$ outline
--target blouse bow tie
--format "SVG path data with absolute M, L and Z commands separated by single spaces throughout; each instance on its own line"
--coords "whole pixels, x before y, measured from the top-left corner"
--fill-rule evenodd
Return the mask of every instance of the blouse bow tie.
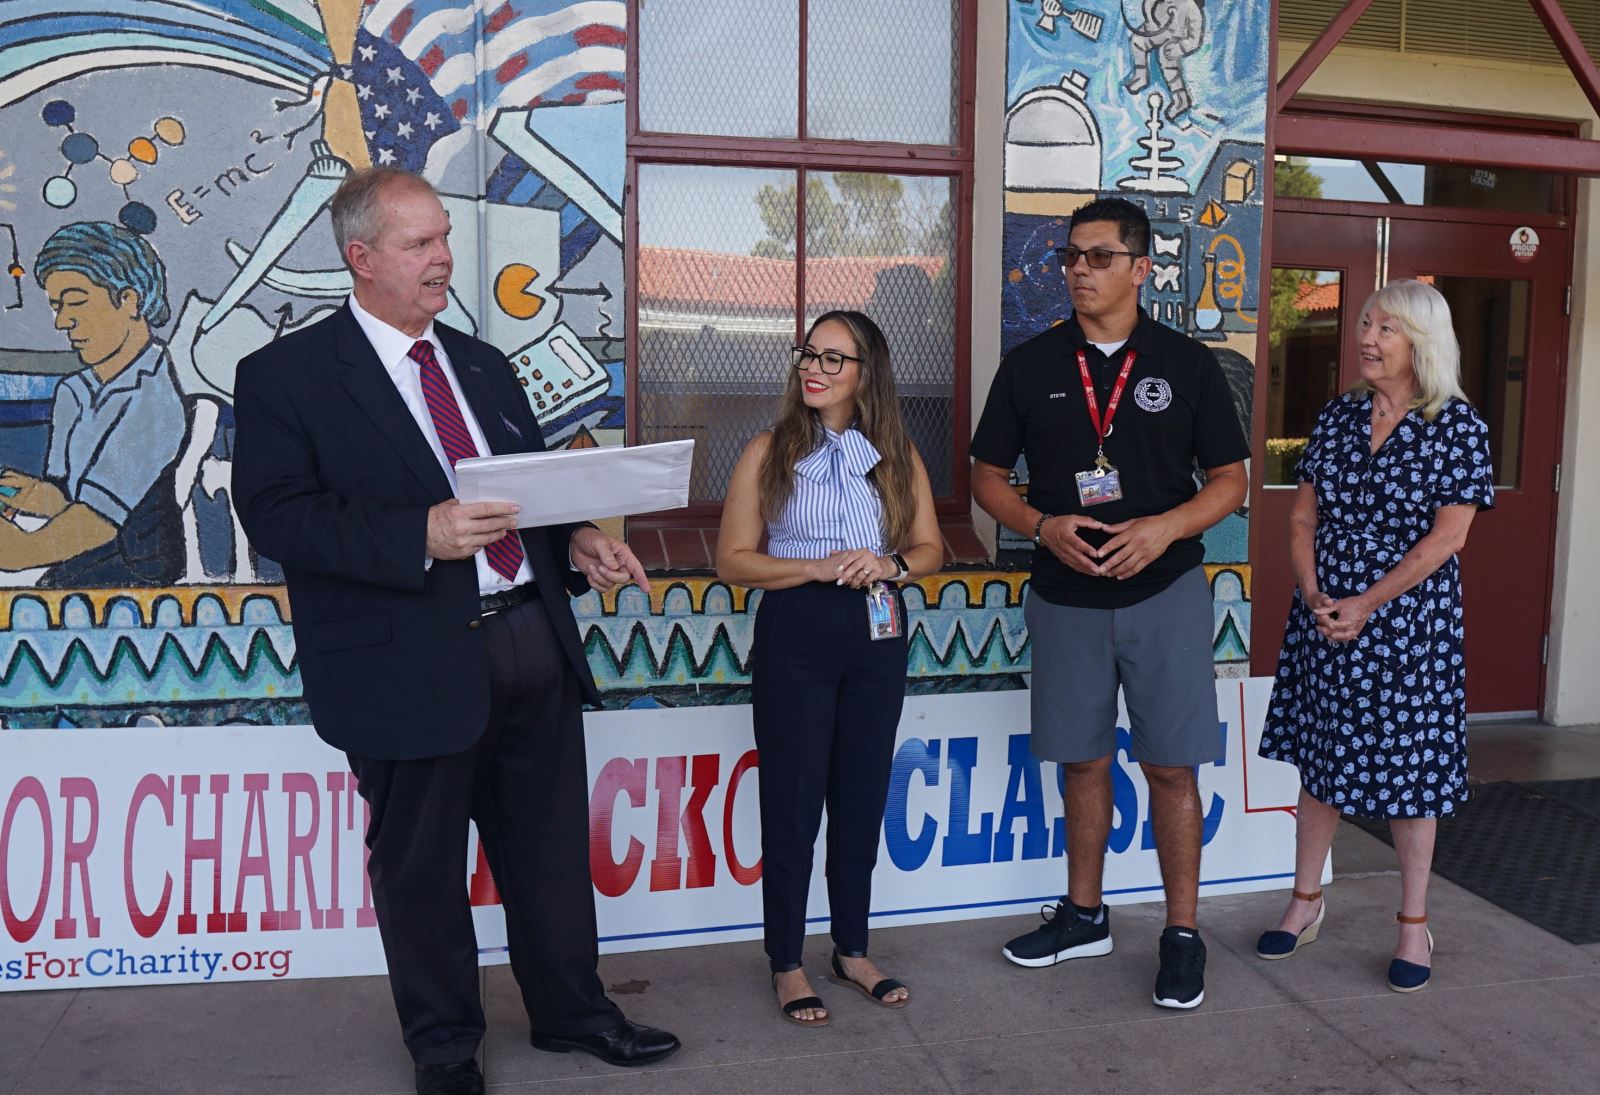
M 862 478 L 882 459 L 879 452 L 858 430 L 851 428 L 840 434 L 824 430 L 824 440 L 818 447 L 796 464 L 796 471 L 808 478 L 819 482 L 827 480 L 836 457 L 842 457 L 841 463 L 844 471 Z

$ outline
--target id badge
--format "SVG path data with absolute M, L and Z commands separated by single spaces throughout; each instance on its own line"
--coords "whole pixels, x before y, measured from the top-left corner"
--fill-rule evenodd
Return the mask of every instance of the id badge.
M 898 638 L 902 633 L 902 621 L 898 599 L 891 588 L 884 583 L 878 582 L 873 585 L 867 595 L 869 638 L 874 641 Z
M 1086 507 L 1106 502 L 1120 500 L 1123 496 L 1120 484 L 1120 473 L 1115 467 L 1109 466 L 1076 473 L 1075 478 L 1081 504 Z

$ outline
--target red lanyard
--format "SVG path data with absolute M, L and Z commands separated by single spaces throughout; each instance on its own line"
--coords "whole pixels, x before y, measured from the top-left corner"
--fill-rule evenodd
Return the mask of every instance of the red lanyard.
M 1132 348 L 1128 351 L 1110 397 L 1103 421 L 1101 416 L 1085 352 L 1080 349 L 1077 354 L 1088 410 L 1102 450 L 1105 437 L 1111 433 L 1112 421 L 1119 406 L 1124 389 L 1137 355 Z

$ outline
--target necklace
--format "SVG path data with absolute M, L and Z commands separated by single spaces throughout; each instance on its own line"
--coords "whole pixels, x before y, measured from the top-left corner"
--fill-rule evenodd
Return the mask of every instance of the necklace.
M 1382 406 L 1379 402 L 1378 393 L 1374 392 L 1373 397 L 1373 407 L 1380 418 L 1385 418 L 1389 417 L 1389 410 Z

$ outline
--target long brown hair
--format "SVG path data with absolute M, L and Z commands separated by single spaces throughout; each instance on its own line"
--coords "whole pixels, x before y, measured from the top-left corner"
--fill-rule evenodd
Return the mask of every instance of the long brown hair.
M 857 416 L 854 425 L 878 452 L 881 458 L 868 474 L 882 502 L 882 533 L 891 552 L 906 546 L 915 515 L 914 468 L 911 445 L 904 426 L 891 368 L 888 344 L 877 324 L 862 312 L 834 310 L 820 315 L 806 332 L 806 343 L 820 325 L 832 321 L 845 325 L 855 344 L 860 378 L 854 395 Z M 796 464 L 822 444 L 824 428 L 818 414 L 804 403 L 801 370 L 791 369 L 772 429 L 773 438 L 761 467 L 759 479 L 761 513 L 768 524 L 777 520 L 792 494 Z

